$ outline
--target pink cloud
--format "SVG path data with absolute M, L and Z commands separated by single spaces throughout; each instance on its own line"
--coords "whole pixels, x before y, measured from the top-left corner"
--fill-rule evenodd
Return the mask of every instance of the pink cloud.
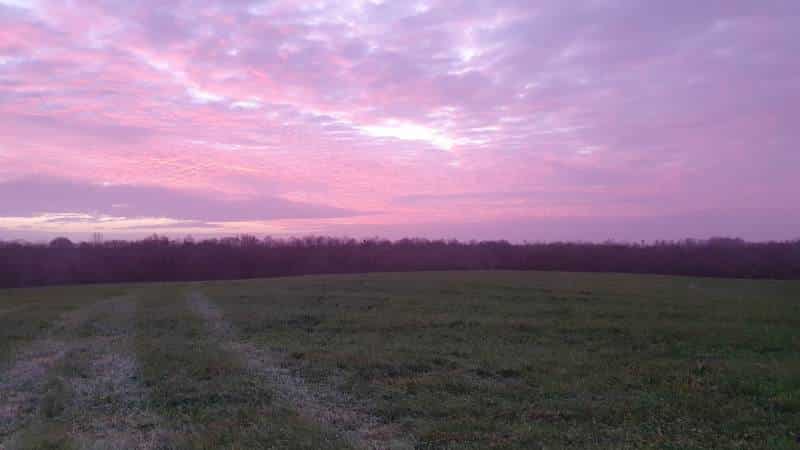
M 750 223 L 755 214 L 766 222 L 763 238 L 772 238 L 799 186 L 796 180 L 800 75 L 800 6 L 792 0 L 644 3 L 628 0 L 609 2 L 530 2 L 518 0 L 445 0 L 414 2 L 326 1 L 316 3 L 189 0 L 172 3 L 103 0 L 0 2 L 0 181 L 17 187 L 19 203 L 41 201 L 23 179 L 70 180 L 87 186 L 107 182 L 207 197 L 210 206 L 219 195 L 249 204 L 266 196 L 283 205 L 314 205 L 334 211 L 371 211 L 369 216 L 297 218 L 283 228 L 319 231 L 396 229 L 405 234 L 433 234 L 449 226 L 504 238 L 510 225 L 545 219 L 565 224 L 610 217 L 637 218 L 635 223 L 659 230 L 647 217 L 696 217 L 698 234 L 723 217 Z M 240 223 L 242 216 L 224 208 L 188 216 L 166 202 L 157 214 L 170 219 Z M 289 217 L 260 216 L 249 231 L 269 230 L 269 222 Z M 610 238 L 624 238 L 631 228 L 606 228 Z M 0 199 L 0 216 L 11 214 L 6 191 Z M 522 226 L 517 234 L 537 238 L 535 229 Z

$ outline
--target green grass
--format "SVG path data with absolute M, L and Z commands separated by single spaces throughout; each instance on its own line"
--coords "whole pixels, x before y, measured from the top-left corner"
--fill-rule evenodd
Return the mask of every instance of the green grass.
M 59 321 L 66 315 L 92 303 L 124 293 L 128 287 L 105 285 L 89 287 L 67 287 L 20 289 L 16 290 L 0 289 L 0 369 L 14 360 L 16 351 L 37 339 L 45 337 L 57 337 L 64 333 L 64 325 Z
M 797 449 L 800 425 L 800 283 L 633 275 L 523 272 L 444 272 L 348 276 L 321 276 L 233 282 L 138 286 L 133 353 L 139 365 L 138 383 L 145 387 L 144 405 L 159 418 L 166 448 L 347 448 L 329 429 L 310 422 L 302 413 L 276 401 L 277 387 L 247 368 L 247 356 L 213 336 L 208 325 L 187 306 L 186 294 L 201 290 L 221 311 L 241 342 L 279 354 L 283 364 L 313 389 L 341 392 L 404 435 L 414 437 L 418 449 L 463 448 L 533 449 L 590 448 L 706 449 L 710 448 Z M 92 305 L 98 298 L 131 290 L 130 286 L 0 291 L 0 310 L 41 302 L 0 315 L 0 324 L 15 324 L 0 336 L 20 347 L 57 330 L 64 312 Z M 58 402 L 69 402 L 70 392 L 50 384 L 41 394 L 39 411 L 54 412 L 36 422 L 59 442 L 70 419 Z M 88 316 L 72 332 L 56 334 L 73 339 L 95 339 L 113 328 L 113 313 Z M 84 366 L 79 359 L 52 369 L 61 378 L 80 377 Z M 6 353 L 7 366 L 15 363 L 13 353 Z
M 273 396 L 268 387 L 258 375 L 247 370 L 243 361 L 209 337 L 207 326 L 188 309 L 181 292 L 175 289 L 165 288 L 151 293 L 141 306 L 137 323 L 136 353 L 142 364 L 142 375 L 145 386 L 150 389 L 152 409 L 164 418 L 166 428 L 176 430 L 169 439 L 168 447 L 186 449 L 241 449 L 264 448 L 328 449 L 345 448 L 336 438 L 299 419 L 296 414 L 273 404 Z
M 800 432 L 797 398 L 800 378 L 800 284 L 791 283 L 642 276 L 545 273 L 430 273 L 426 274 L 387 274 L 351 277 L 313 277 L 254 282 L 209 284 L 205 291 L 224 308 L 232 322 L 253 342 L 285 351 L 294 367 L 308 379 L 323 379 L 334 373 L 345 375 L 344 389 L 370 401 L 380 415 L 417 434 L 421 448 L 486 448 L 715 448 L 797 448 L 793 433 Z

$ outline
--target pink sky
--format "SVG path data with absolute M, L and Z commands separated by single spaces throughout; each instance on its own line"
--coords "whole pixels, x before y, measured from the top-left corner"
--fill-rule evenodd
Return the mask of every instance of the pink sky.
M 295 234 L 529 240 L 644 240 L 733 235 L 755 240 L 800 238 L 800 155 L 800 3 L 796 0 L 574 0 L 454 0 L 248 1 L 0 0 L 0 238 L 42 239 L 58 235 L 82 238 L 96 231 L 114 237 L 136 237 L 155 232 L 174 236 L 248 233 L 278 235 Z

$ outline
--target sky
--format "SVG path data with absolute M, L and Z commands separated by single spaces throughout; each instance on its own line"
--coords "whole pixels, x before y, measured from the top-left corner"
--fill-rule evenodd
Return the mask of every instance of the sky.
M 622 241 L 736 236 L 751 240 L 800 239 L 800 125 L 800 3 L 796 0 L 401 0 L 225 0 L 0 0 L 0 239 L 45 239 L 60 235 L 81 239 L 97 232 L 125 239 L 152 234 L 205 236 L 238 234 L 415 237 L 472 239 Z

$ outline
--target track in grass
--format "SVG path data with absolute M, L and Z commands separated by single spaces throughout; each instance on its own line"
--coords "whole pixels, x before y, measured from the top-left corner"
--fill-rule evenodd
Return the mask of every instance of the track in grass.
M 257 448 L 313 449 L 347 449 L 347 445 L 336 436 L 306 421 L 302 417 L 274 402 L 274 395 L 269 386 L 258 376 L 252 373 L 238 355 L 231 352 L 210 335 L 203 320 L 194 314 L 180 289 L 167 289 L 155 292 L 144 303 L 138 314 L 136 352 L 142 367 L 143 382 L 152 392 L 152 406 L 164 419 L 163 427 L 172 431 L 163 444 L 169 448 L 228 449 Z
M 42 340 L 15 354 L 18 362 L 0 374 L 0 449 L 6 439 L 30 422 L 35 415 L 38 404 L 38 398 L 41 394 L 47 381 L 47 374 L 66 354 L 67 345 L 63 341 L 51 340 Z
M 282 365 L 283 357 L 239 339 L 234 328 L 224 317 L 222 312 L 202 292 L 194 291 L 189 294 L 189 301 L 194 311 L 208 322 L 210 332 L 222 342 L 224 347 L 246 362 L 250 370 L 266 379 L 278 399 L 287 407 L 296 411 L 303 417 L 333 430 L 356 448 L 375 450 L 405 450 L 414 448 L 413 440 L 403 434 L 394 426 L 387 424 L 368 412 L 364 406 L 360 405 L 351 398 L 329 386 L 311 386 Z
M 158 424 L 158 419 L 148 417 L 142 406 L 148 396 L 136 381 L 138 369 L 131 352 L 135 297 L 123 296 L 88 304 L 60 315 L 45 337 L 34 341 L 18 353 L 17 364 L 3 372 L 2 377 L 9 381 L 0 388 L 0 393 L 13 392 L 15 397 L 5 405 L 13 412 L 0 431 L 6 448 L 148 448 L 147 431 L 143 430 L 146 420 Z M 53 340 L 54 335 L 61 340 Z

